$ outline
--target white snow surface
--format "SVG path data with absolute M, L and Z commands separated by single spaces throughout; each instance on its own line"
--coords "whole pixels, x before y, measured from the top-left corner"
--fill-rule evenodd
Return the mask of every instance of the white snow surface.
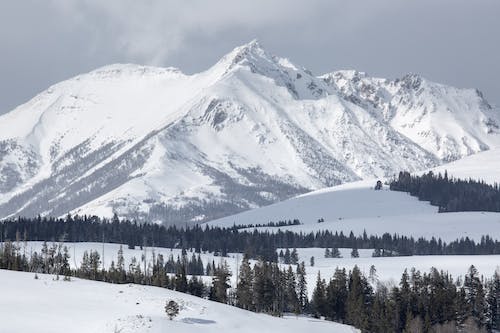
M 235 49 L 208 70 L 188 76 L 173 68 L 159 68 L 127 64 L 110 65 L 57 84 L 0 118 L 0 217 L 20 215 L 64 215 L 69 212 L 111 217 L 114 213 L 131 218 L 175 222 L 210 220 L 244 210 L 270 204 L 305 192 L 356 180 L 390 176 L 401 170 L 418 171 L 498 146 L 500 117 L 498 110 L 491 107 L 478 90 L 459 89 L 430 82 L 414 74 L 393 80 L 374 78 L 355 71 L 340 71 L 320 76 L 265 51 L 255 40 Z
M 299 219 L 301 225 L 279 227 L 261 227 L 257 229 L 273 232 L 280 230 L 287 230 L 306 233 L 327 230 L 342 232 L 347 236 L 352 231 L 356 236 L 362 235 L 365 230 L 368 235 L 381 235 L 386 233 L 425 238 L 429 240 L 433 237 L 448 242 L 467 237 L 479 241 L 482 236 L 488 235 L 494 239 L 500 239 L 500 213 L 486 212 L 473 212 L 439 213 L 437 208 L 404 192 L 389 191 L 386 187 L 380 191 L 373 190 L 375 180 L 351 183 L 313 192 L 271 205 L 215 220 L 207 223 L 209 225 L 230 227 L 234 225 L 255 225 L 288 220 Z M 324 219 L 323 223 L 318 223 L 318 219 Z
M 431 170 L 436 173 L 439 172 L 443 174 L 448 171 L 449 176 L 462 179 L 467 179 L 482 180 L 491 185 L 500 183 L 500 149 L 496 148 L 483 152 L 462 158 L 461 159 L 435 168 Z
M 121 285 L 75 279 L 69 282 L 53 280 L 53 276 L 38 274 L 38 279 L 34 279 L 34 273 L 29 273 L 0 270 L 0 294 L 2 298 L 0 309 L 3 319 L 1 331 L 7 333 L 23 333 L 27 332 L 52 333 L 67 332 L 80 333 L 105 333 L 110 332 L 135 333 L 174 332 L 179 333 L 208 332 L 282 332 L 297 333 L 306 331 L 347 333 L 359 331 L 349 326 L 303 317 L 287 316 L 280 318 L 254 313 L 189 295 L 161 288 L 129 284 Z M 175 300 L 180 306 L 180 314 L 171 321 L 165 316 L 164 307 L 168 300 Z

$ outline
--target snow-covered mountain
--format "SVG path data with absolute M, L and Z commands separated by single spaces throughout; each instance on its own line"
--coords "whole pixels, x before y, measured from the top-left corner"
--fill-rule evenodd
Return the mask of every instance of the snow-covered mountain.
M 282 200 L 307 191 L 367 178 L 389 176 L 401 170 L 415 171 L 425 169 L 500 145 L 500 111 L 490 106 L 477 90 L 455 88 L 433 83 L 413 74 L 394 80 L 373 78 L 355 71 L 341 71 L 319 76 L 263 50 L 255 40 L 235 49 L 206 71 L 191 76 L 173 68 L 157 68 L 134 65 L 111 65 L 54 85 L 25 104 L 0 117 L 0 217 L 45 214 L 59 216 L 69 212 L 110 216 L 114 213 L 132 218 L 174 222 L 208 220 Z

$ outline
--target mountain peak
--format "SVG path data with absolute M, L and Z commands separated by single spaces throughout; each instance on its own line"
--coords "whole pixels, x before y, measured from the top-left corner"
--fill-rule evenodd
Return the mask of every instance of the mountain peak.
M 234 48 L 232 51 L 222 58 L 230 59 L 236 62 L 246 59 L 254 57 L 258 57 L 267 56 L 266 51 L 262 48 L 257 39 L 255 39 L 247 43 L 242 45 Z
M 263 72 L 263 69 L 267 69 L 278 66 L 277 58 L 263 49 L 258 41 L 256 39 L 235 48 L 230 52 L 221 58 L 221 60 L 212 68 L 216 68 L 218 72 L 223 75 L 240 66 L 248 66 L 254 72 Z

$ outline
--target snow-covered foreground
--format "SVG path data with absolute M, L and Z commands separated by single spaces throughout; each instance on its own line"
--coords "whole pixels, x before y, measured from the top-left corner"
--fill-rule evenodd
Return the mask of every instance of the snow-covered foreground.
M 299 219 L 302 225 L 282 227 L 279 229 L 300 232 L 307 232 L 323 230 L 341 231 L 348 235 L 352 230 L 355 235 L 361 235 L 365 230 L 370 235 L 381 235 L 386 232 L 409 236 L 430 238 L 435 237 L 448 242 L 463 237 L 479 240 L 483 235 L 489 235 L 495 239 L 500 239 L 500 214 L 482 212 L 438 213 L 437 208 L 406 193 L 386 190 L 378 191 L 373 190 L 374 181 L 363 181 L 338 186 L 309 193 L 286 201 L 212 221 L 209 225 L 229 227 L 235 225 L 264 224 L 274 221 Z M 268 227 L 259 230 L 277 231 L 278 228 Z M 322 223 L 317 223 L 320 218 L 326 221 Z
M 123 333 L 160 332 L 190 333 L 197 332 L 284 332 L 291 333 L 309 331 L 313 332 L 346 333 L 359 331 L 349 326 L 303 317 L 291 317 L 278 318 L 263 314 L 257 314 L 226 305 L 161 288 L 135 285 L 119 285 L 75 279 L 70 282 L 54 281 L 52 276 L 38 274 L 39 279 L 33 279 L 35 274 L 0 270 L 0 312 L 2 320 L 1 332 L 10 333 L 23 333 L 27 332 L 50 333 L 69 332 L 96 333 L 119 332 Z M 165 302 L 172 299 L 181 305 L 181 312 L 173 321 L 169 321 L 164 312 Z

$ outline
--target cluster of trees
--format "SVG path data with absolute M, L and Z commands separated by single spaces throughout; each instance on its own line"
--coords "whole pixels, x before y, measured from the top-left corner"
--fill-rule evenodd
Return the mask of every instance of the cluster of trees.
M 292 226 L 301 225 L 301 224 L 300 220 L 296 219 L 292 220 L 286 220 L 275 222 L 272 221 L 268 223 L 264 224 L 258 224 L 234 225 L 233 228 L 240 229 L 256 228 L 265 227 L 279 227 Z
M 327 283 L 319 274 L 309 307 L 309 312 L 316 316 L 352 325 L 366 332 L 380 333 L 393 332 L 485 332 L 500 328 L 500 276 L 497 272 L 491 280 L 484 280 L 472 265 L 464 279 L 453 280 L 449 274 L 432 269 L 428 274 L 413 270 L 409 273 L 405 270 L 398 286 L 387 286 L 379 283 L 375 289 L 372 278 L 366 278 L 356 266 L 349 272 L 338 268 Z
M 295 247 L 291 252 L 287 247 L 283 253 L 283 250 L 281 249 L 278 256 L 279 260 L 279 263 L 296 265 L 299 261 L 297 249 Z
M 58 279 L 60 275 L 68 277 L 71 275 L 71 271 L 69 261 L 70 256 L 67 247 L 60 244 L 53 244 L 49 247 L 46 242 L 43 245 L 40 253 L 27 253 L 26 246 L 22 247 L 18 242 L 15 243 L 7 241 L 0 244 L 0 269 L 4 269 L 20 271 L 25 271 L 49 274 L 55 274 Z
M 233 304 L 244 309 L 259 312 L 263 312 L 275 315 L 280 315 L 286 312 L 299 314 L 306 311 L 308 304 L 306 276 L 305 266 L 304 262 L 298 264 L 295 271 L 289 266 L 286 268 L 281 268 L 278 264 L 266 262 L 261 260 L 252 267 L 247 257 L 244 257 L 239 273 L 239 277 Z
M 341 258 L 341 256 L 340 252 L 338 248 L 335 247 L 331 249 L 327 248 L 326 247 L 324 257 L 327 258 Z M 359 253 L 358 256 L 359 258 Z M 354 249 L 353 250 L 354 252 Z
M 478 211 L 485 211 L 500 212 L 500 190 L 498 184 L 491 185 L 487 184 L 482 181 L 468 180 L 462 180 L 448 177 L 447 173 L 436 175 L 431 171 L 426 174 L 413 176 L 408 172 L 400 172 L 397 178 L 390 181 L 390 189 L 396 191 L 402 191 L 407 192 L 423 201 L 430 201 L 431 205 L 439 206 L 439 212 Z
M 167 227 L 155 224 L 141 224 L 125 220 L 120 222 L 117 218 L 109 220 L 92 217 L 69 216 L 64 219 L 42 218 L 20 218 L 13 220 L 0 222 L 0 242 L 4 240 L 24 240 L 86 242 L 103 242 L 127 244 L 132 248 L 136 246 L 156 246 L 169 248 L 192 249 L 199 253 L 203 251 L 213 252 L 224 257 L 228 252 L 243 253 L 254 259 L 262 258 L 267 261 L 278 262 L 277 248 L 304 248 L 309 247 L 336 248 L 376 249 L 397 255 L 449 255 L 500 254 L 500 242 L 485 236 L 478 242 L 465 238 L 446 243 L 439 239 L 428 239 L 386 234 L 378 236 L 364 234 L 356 236 L 352 232 L 348 235 L 327 230 L 307 233 L 298 233 L 290 231 L 277 230 L 273 232 L 260 232 L 256 230 L 239 230 L 235 228 L 206 227 L 196 226 L 189 228 Z
M 108 269 L 104 269 L 100 252 L 94 250 L 84 251 L 82 261 L 78 267 L 72 269 L 69 262 L 70 257 L 67 247 L 60 243 L 55 243 L 48 245 L 45 241 L 40 252 L 26 253 L 27 247 L 18 242 L 6 241 L 0 245 L 0 269 L 49 274 L 55 275 L 58 280 L 60 276 L 67 280 L 72 276 L 86 279 L 120 284 L 125 283 L 132 283 L 156 286 L 171 289 L 201 297 L 209 297 L 211 288 L 205 286 L 200 276 L 205 275 L 214 276 L 214 281 L 220 274 L 223 266 L 227 272 L 227 266 L 223 264 L 215 265 L 215 261 L 207 264 L 205 271 L 200 256 L 192 255 L 191 259 L 184 253 L 174 261 L 172 255 L 166 261 L 162 254 L 152 254 L 152 260 L 147 261 L 143 254 L 140 259 L 132 257 L 130 263 L 126 264 L 122 247 L 118 250 L 116 263 L 113 259 Z

